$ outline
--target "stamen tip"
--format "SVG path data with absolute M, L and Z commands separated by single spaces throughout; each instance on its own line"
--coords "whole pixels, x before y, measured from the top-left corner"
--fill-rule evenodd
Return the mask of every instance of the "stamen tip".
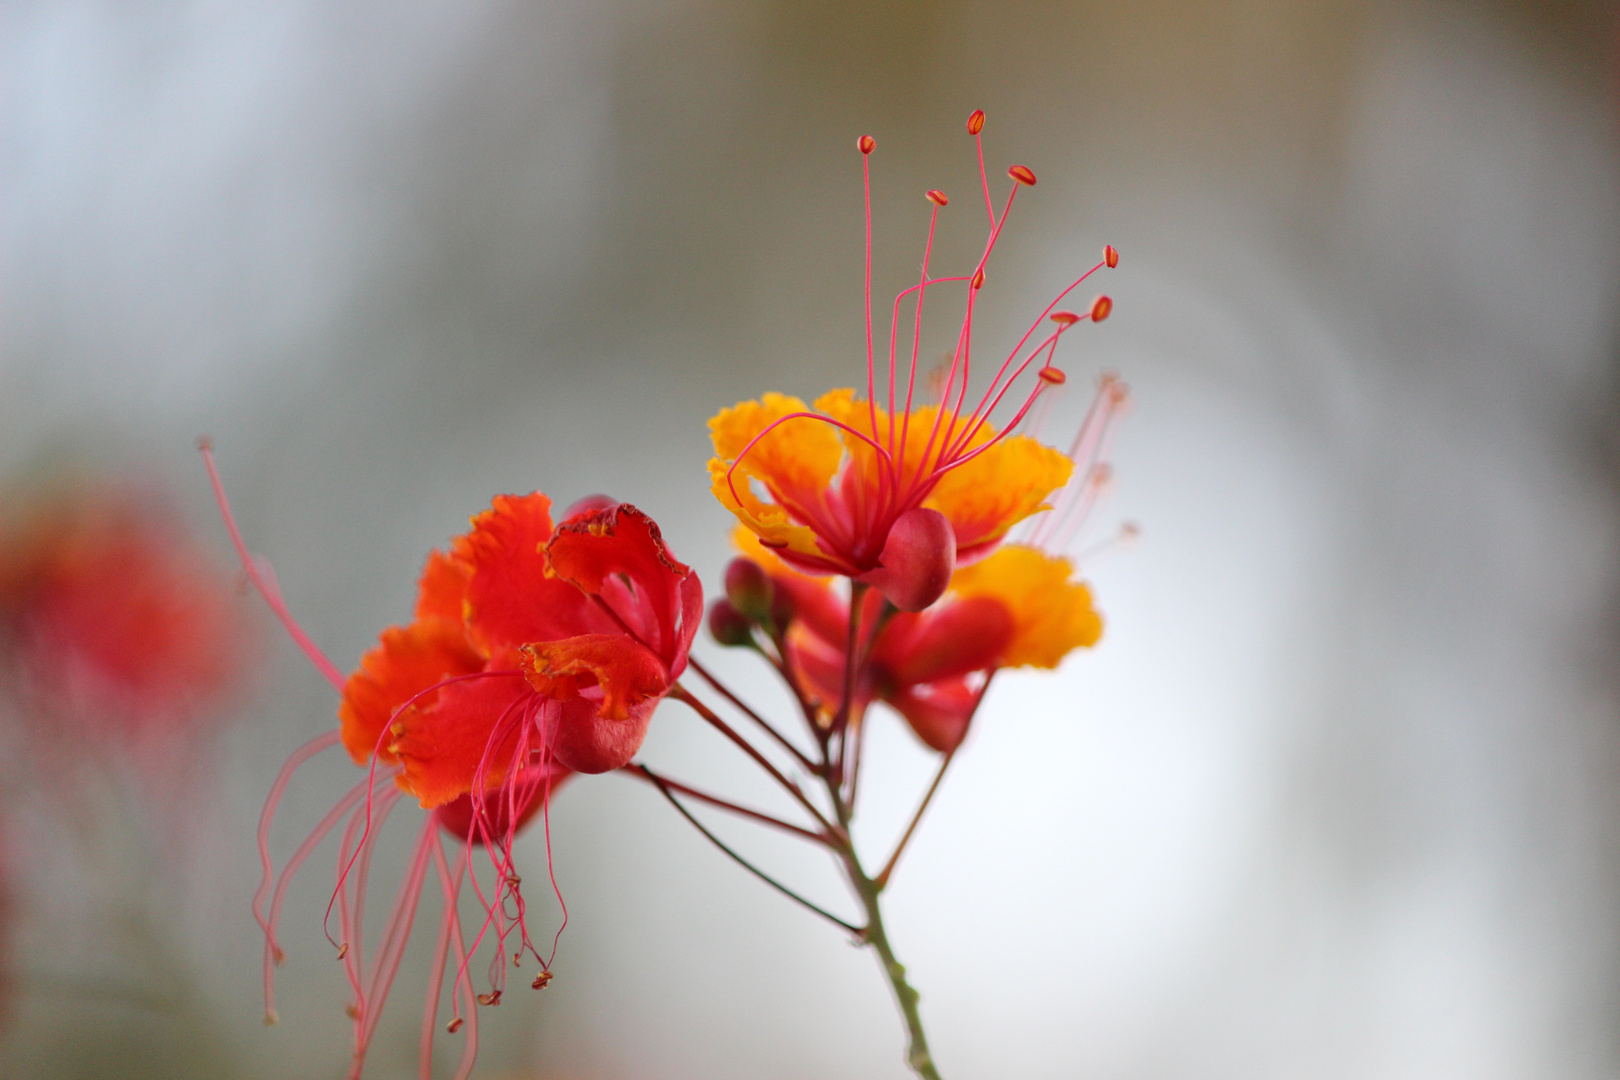
M 857 142 L 858 149 L 864 155 L 868 155 L 872 153 L 875 148 L 875 140 L 869 135 L 862 135 Z
M 976 109 L 970 115 L 967 121 L 967 130 L 969 134 L 977 136 L 982 131 L 985 120 L 985 115 L 982 109 Z
M 478 995 L 477 999 L 480 1005 L 491 1007 L 499 1004 L 501 997 L 501 991 L 495 990 L 489 993 Z
M 349 949 L 349 942 L 343 942 L 339 948 L 336 957 L 336 959 L 340 961 L 345 958 Z
M 359 1021 L 361 1014 L 359 1008 L 352 1003 L 345 1006 L 345 1014 L 352 1020 Z
M 535 978 L 531 984 L 532 989 L 543 989 L 547 987 L 553 978 L 553 973 L 548 970 L 542 972 Z
M 1056 386 L 1063 385 L 1066 381 L 1066 374 L 1056 367 L 1044 366 L 1038 372 L 1038 376 L 1045 384 Z
M 1119 254 L 1116 248 L 1111 245 L 1105 245 L 1103 252 L 1103 257 L 1105 265 L 1110 269 L 1117 267 L 1119 260 Z
M 970 282 L 972 290 L 978 290 L 983 287 L 985 280 L 985 275 L 983 269 L 978 269 Z
M 203 434 L 196 439 L 196 448 L 201 452 L 211 452 L 213 449 L 213 441 L 211 435 Z
M 944 207 L 948 205 L 948 198 L 942 191 L 935 189 L 930 189 L 925 194 L 925 198 L 939 207 Z
M 272 957 L 274 964 L 279 967 L 285 963 L 285 955 L 283 950 L 279 946 L 273 947 Z
M 1052 321 L 1066 327 L 1073 325 L 1080 320 L 1080 316 L 1074 313 L 1065 311 L 1059 311 L 1051 314 L 1049 317 Z
M 1111 314 L 1112 305 L 1112 299 L 1105 295 L 1099 295 L 1094 301 L 1090 311 L 1090 318 L 1095 324 L 1104 320 Z
M 454 1034 L 464 1025 L 464 1019 L 460 1017 L 456 1017 L 447 1023 L 446 1028 L 447 1033 Z
M 269 1027 L 275 1026 L 279 1024 L 279 1013 L 273 1008 L 267 1008 L 265 1012 L 263 1020 L 264 1026 Z
M 1021 165 L 1014 165 L 1009 168 L 1008 175 L 1017 182 L 1026 186 L 1034 186 L 1037 182 L 1035 174 L 1028 167 Z

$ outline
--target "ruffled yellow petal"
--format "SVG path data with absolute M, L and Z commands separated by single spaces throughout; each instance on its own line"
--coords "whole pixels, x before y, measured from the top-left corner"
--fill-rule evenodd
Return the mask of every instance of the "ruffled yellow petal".
M 720 412 L 708 422 L 716 455 L 709 463 L 712 490 L 719 501 L 765 542 L 813 556 L 824 555 L 810 528 L 792 523 L 785 508 L 758 498 L 749 481 L 758 477 L 776 498 L 810 508 L 819 508 L 839 468 L 843 455 L 843 443 L 835 427 L 815 419 L 790 420 L 774 429 L 751 448 L 728 480 L 727 471 L 750 442 L 774 422 L 792 414 L 810 411 L 800 398 L 769 392 L 759 401 L 746 401 Z
M 1037 512 L 1049 508 L 1045 498 L 1068 482 L 1074 467 L 1069 457 L 1027 436 L 1013 435 L 1004 439 L 975 458 L 946 473 L 923 505 L 941 511 L 955 528 L 958 552 L 968 552 L 999 541 L 1013 525 Z M 993 433 L 987 424 L 973 441 L 977 445 L 987 441 Z
M 757 563 L 771 576 L 790 576 L 803 577 L 814 582 L 824 582 L 828 580 L 828 576 L 811 574 L 796 567 L 791 567 L 781 559 L 773 549 L 764 545 L 756 534 L 746 526 L 740 525 L 733 530 L 731 537 L 733 545 L 740 554 Z
M 934 431 L 938 409 L 931 405 L 914 408 L 902 428 L 891 434 L 893 420 L 883 408 L 871 409 L 864 400 L 856 399 L 852 390 L 842 389 L 829 392 L 816 400 L 814 408 L 865 435 L 871 435 L 874 442 L 888 450 L 892 438 L 894 455 L 899 458 L 903 447 L 904 466 L 898 470 L 909 482 L 920 474 L 924 455 L 936 463 L 945 440 L 946 431 Z M 839 431 L 850 456 L 849 469 L 857 470 L 872 491 L 881 483 L 881 458 L 867 441 L 845 431 Z M 990 429 L 976 441 L 986 441 L 995 431 Z
M 985 596 L 999 600 L 1011 611 L 1016 629 L 1003 657 L 1003 666 L 1054 668 L 1073 648 L 1093 646 L 1100 638 L 1103 624 L 1086 583 L 1071 580 L 1072 564 L 1067 558 L 1049 555 L 1022 544 L 1007 544 L 977 563 L 956 570 L 949 589 L 961 597 Z

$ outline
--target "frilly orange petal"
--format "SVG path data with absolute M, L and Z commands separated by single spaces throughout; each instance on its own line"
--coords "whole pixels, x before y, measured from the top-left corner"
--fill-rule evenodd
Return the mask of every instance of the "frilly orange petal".
M 943 476 L 923 505 L 941 511 L 951 522 L 956 533 L 959 559 L 973 557 L 999 542 L 1014 524 L 1047 507 L 1045 499 L 1069 481 L 1074 465 L 1067 456 L 1027 436 L 1013 434 Z M 994 431 L 986 424 L 972 442 L 979 446 L 988 441 Z
M 1004 545 L 982 561 L 956 570 L 950 590 L 959 598 L 986 597 L 1000 601 L 1012 615 L 1014 631 L 1002 659 L 1002 667 L 1030 666 L 1053 669 L 1074 648 L 1092 646 L 1100 639 L 1104 623 L 1096 610 L 1087 584 L 1070 579 L 1074 568 L 1068 558 L 1050 555 L 1023 544 Z
M 587 687 L 600 686 L 603 695 L 598 710 L 605 719 L 622 720 L 629 718 L 631 708 L 648 698 L 660 696 L 670 688 L 667 668 L 653 652 L 623 635 L 591 634 L 551 642 L 531 643 L 522 649 L 522 670 L 531 687 L 556 700 L 574 697 Z
M 543 547 L 553 534 L 549 498 L 538 492 L 526 496 L 498 495 L 490 508 L 473 518 L 471 531 L 455 539 L 451 555 L 469 568 L 464 610 L 470 641 L 487 658 L 504 660 L 514 650 L 531 641 L 556 639 L 586 632 L 605 631 L 612 622 L 574 587 L 549 575 Z
M 709 464 L 711 487 L 718 500 L 767 543 L 819 558 L 825 555 L 810 527 L 790 521 L 788 510 L 793 508 L 813 514 L 819 512 L 843 458 L 844 444 L 836 428 L 824 421 L 807 418 L 786 421 L 759 440 L 732 472 L 730 467 L 749 444 L 776 420 L 809 410 L 800 398 L 769 392 L 757 401 L 745 401 L 716 415 L 708 422 L 716 456 Z M 766 502 L 752 490 L 751 477 L 761 480 L 777 502 Z
M 417 620 L 437 619 L 457 624 L 464 621 L 466 596 L 473 570 L 464 560 L 444 552 L 436 550 L 429 554 L 419 582 L 418 597 L 414 613 Z
M 397 711 L 422 692 L 451 677 L 478 672 L 484 660 L 470 647 L 458 626 L 439 620 L 427 620 L 404 627 L 391 627 L 383 631 L 378 645 L 363 656 L 360 665 L 345 684 L 339 709 L 341 738 L 353 761 L 364 766 L 376 751 L 381 762 L 392 763 L 394 759 L 386 744 L 379 749 L 379 739 Z M 405 712 L 414 714 L 433 705 L 442 689 L 419 697 Z

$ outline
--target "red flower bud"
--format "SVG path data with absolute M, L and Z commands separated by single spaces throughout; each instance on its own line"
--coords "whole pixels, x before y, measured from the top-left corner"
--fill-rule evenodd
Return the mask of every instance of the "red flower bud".
M 727 600 L 719 599 L 714 602 L 709 611 L 709 630 L 716 642 L 722 646 L 731 647 L 747 646 L 752 643 L 752 623 Z
M 726 596 L 733 608 L 743 617 L 754 622 L 764 622 L 771 617 L 773 587 L 769 577 L 758 564 L 747 558 L 739 557 L 732 560 L 725 571 L 725 586 Z

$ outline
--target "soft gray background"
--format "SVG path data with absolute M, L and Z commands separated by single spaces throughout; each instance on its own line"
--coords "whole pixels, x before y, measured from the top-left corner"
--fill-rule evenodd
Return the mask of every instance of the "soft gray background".
M 1123 372 L 1137 399 L 1117 446 L 1119 489 L 1099 520 L 1139 519 L 1144 541 L 1090 568 L 1110 628 L 1102 646 L 1051 675 L 1004 679 L 892 891 L 893 920 L 948 1077 L 1617 1077 L 1620 761 L 1615 728 L 1616 322 L 1620 221 L 1613 7 L 1596 3 L 648 3 L 238 3 L 10 3 L 0 14 L 0 465 L 11 473 L 64 448 L 166 476 L 223 554 L 191 440 L 211 432 L 243 523 L 312 633 L 344 667 L 408 607 L 419 560 L 499 490 L 610 491 L 654 513 L 679 554 L 716 581 L 729 519 L 706 492 L 704 420 L 718 407 L 772 388 L 808 395 L 859 379 L 859 133 L 874 134 L 881 285 L 913 273 L 931 185 L 956 195 L 942 254 L 962 256 L 979 238 L 965 114 L 984 107 L 990 165 L 1030 164 L 1041 183 L 1018 201 L 982 331 L 992 344 L 1112 241 L 1116 314 L 1068 355 L 1076 386 L 1104 365 Z M 202 756 L 216 777 L 166 794 L 149 827 L 121 812 L 144 796 L 106 794 L 99 840 L 72 833 L 51 801 L 13 781 L 7 851 L 19 881 L 18 1002 L 0 1058 L 6 1076 L 338 1076 L 347 1057 L 342 977 L 319 933 L 331 856 L 316 857 L 288 912 L 280 1028 L 260 1027 L 252 833 L 260 799 L 286 752 L 333 722 L 331 692 L 270 632 L 270 670 L 256 703 Z M 483 1074 L 570 1079 L 901 1077 L 899 1028 L 871 959 L 726 864 L 646 789 L 610 776 L 568 789 L 552 817 L 558 870 L 573 914 L 552 988 L 485 1013 Z M 673 705 L 658 719 L 646 756 L 687 777 L 758 791 L 737 759 Z M 881 844 L 925 777 L 926 759 L 887 721 L 877 726 L 867 826 Z M 424 956 L 409 957 L 367 1075 L 413 1076 Z M 277 842 L 283 853 L 350 780 L 336 760 L 295 787 Z M 748 847 L 834 902 L 838 887 L 817 857 L 760 839 Z

